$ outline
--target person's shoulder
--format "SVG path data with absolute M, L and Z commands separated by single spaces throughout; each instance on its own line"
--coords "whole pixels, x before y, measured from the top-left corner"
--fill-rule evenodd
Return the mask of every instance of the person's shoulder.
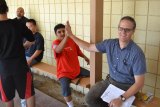
M 118 43 L 118 39 L 106 39 L 102 42 L 104 43 L 109 44 L 114 44 Z
M 54 41 L 53 39 L 53 44 L 61 43 L 60 42 L 60 40 L 59 39 L 55 39 Z
M 38 38 L 39 37 L 43 38 L 42 34 L 40 32 L 36 32 L 35 34 Z
M 132 51 L 136 54 L 144 54 L 144 53 L 140 46 L 134 42 L 132 42 L 132 44 L 131 51 Z

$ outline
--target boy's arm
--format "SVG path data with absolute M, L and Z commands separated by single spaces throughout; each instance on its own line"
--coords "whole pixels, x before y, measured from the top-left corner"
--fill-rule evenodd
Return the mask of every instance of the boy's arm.
M 77 45 L 90 52 L 99 52 L 98 49 L 97 49 L 95 44 L 92 44 L 82 40 L 78 38 L 74 35 L 73 34 L 71 30 L 71 28 L 69 23 L 68 20 L 65 27 L 66 33 L 67 35 L 65 36 L 69 36 Z
M 32 56 L 27 60 L 28 65 L 30 66 L 31 62 L 37 57 L 41 54 L 42 50 L 36 50 Z
M 26 41 L 23 43 L 24 48 L 27 49 L 28 48 L 36 42 L 32 42 Z
M 84 58 L 84 59 L 87 63 L 88 66 L 90 63 L 90 62 L 89 58 L 82 53 L 80 56 L 80 57 Z
M 60 44 L 53 47 L 56 53 L 61 53 L 64 48 L 68 38 L 68 36 L 63 37 L 65 38 L 60 42 Z

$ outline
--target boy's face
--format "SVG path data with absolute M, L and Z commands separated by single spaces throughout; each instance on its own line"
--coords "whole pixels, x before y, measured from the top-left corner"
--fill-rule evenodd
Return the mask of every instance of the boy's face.
M 36 31 L 36 27 L 33 23 L 29 22 L 27 22 L 26 25 L 28 28 L 29 29 L 33 32 L 31 33 L 35 33 Z
M 59 40 L 63 40 L 63 39 L 65 36 L 65 28 L 61 28 L 56 31 L 56 35 Z

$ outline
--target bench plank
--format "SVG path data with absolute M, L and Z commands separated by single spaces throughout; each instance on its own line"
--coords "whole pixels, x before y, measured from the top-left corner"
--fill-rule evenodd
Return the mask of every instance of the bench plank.
M 56 70 L 56 66 L 50 65 L 43 62 L 41 62 L 32 66 L 32 70 L 34 73 L 38 73 L 40 75 L 44 75 L 49 77 L 52 78 L 51 76 L 54 76 L 52 77 L 56 78 L 56 73 L 57 75 Z M 86 78 L 81 78 L 81 79 L 78 85 L 79 85 L 86 88 L 90 88 L 90 78 L 88 77 L 84 77 Z M 74 84 L 76 84 L 79 79 L 80 78 L 77 78 L 70 81 Z

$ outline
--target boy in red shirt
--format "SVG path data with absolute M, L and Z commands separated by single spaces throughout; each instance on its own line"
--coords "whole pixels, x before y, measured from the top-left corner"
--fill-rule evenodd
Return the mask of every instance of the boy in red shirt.
M 74 79 L 79 76 L 90 76 L 90 72 L 87 70 L 83 68 L 81 68 L 78 60 L 78 56 L 82 57 L 87 63 L 88 64 L 89 64 L 89 60 L 81 51 L 78 45 L 71 39 L 67 36 L 65 36 L 65 25 L 61 24 L 59 24 L 55 26 L 54 30 L 57 37 L 57 39 L 53 41 L 52 48 L 53 48 L 54 54 L 57 64 L 57 76 L 60 81 L 62 89 L 62 95 L 63 95 L 66 102 L 69 107 L 73 107 L 74 106 L 72 101 L 70 85 L 71 80 Z

